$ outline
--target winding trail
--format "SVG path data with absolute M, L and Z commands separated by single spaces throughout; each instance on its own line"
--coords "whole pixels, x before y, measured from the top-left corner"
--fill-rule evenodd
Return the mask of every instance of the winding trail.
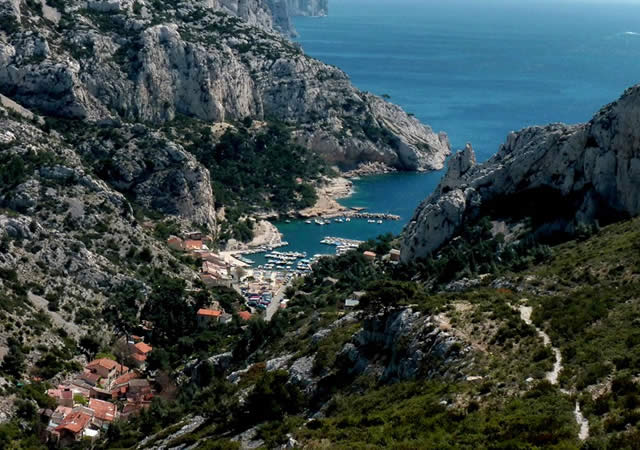
M 553 368 L 550 372 L 547 372 L 545 378 L 553 385 L 557 385 L 559 374 L 563 368 L 562 363 L 562 356 L 560 350 L 552 345 L 551 339 L 548 334 L 533 324 L 531 319 L 532 311 L 532 307 L 523 305 L 520 305 L 518 308 L 521 318 L 526 324 L 534 326 L 538 335 L 542 338 L 545 346 L 550 346 L 555 357 L 555 360 Z M 584 416 L 581 411 L 579 402 L 576 401 L 574 413 L 575 420 L 580 427 L 578 437 L 581 441 L 585 441 L 589 436 L 589 422 Z M 569 392 L 565 390 L 561 390 L 564 394 L 569 394 Z

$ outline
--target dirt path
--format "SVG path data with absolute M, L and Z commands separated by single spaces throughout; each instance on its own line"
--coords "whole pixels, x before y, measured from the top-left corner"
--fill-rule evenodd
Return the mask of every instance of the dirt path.
M 537 334 L 542 337 L 545 346 L 550 346 L 554 354 L 555 358 L 553 369 L 546 374 L 546 379 L 553 385 L 557 384 L 559 374 L 562 369 L 562 356 L 559 350 L 551 345 L 551 340 L 548 334 L 536 327 Z M 529 325 L 532 325 L 531 315 L 532 313 L 532 307 L 521 305 L 519 308 L 520 315 L 523 321 Z
M 562 356 L 560 350 L 552 345 L 549 335 L 537 327 L 535 327 L 538 335 L 542 337 L 545 346 L 551 347 L 555 358 L 553 369 L 544 376 L 551 384 L 556 385 L 558 381 L 559 374 L 563 368 L 562 363 Z M 583 415 L 581 411 L 579 402 L 576 401 L 574 413 L 575 420 L 580 428 L 578 436 L 580 440 L 585 441 L 589 436 L 589 422 Z M 532 312 L 532 307 L 523 305 L 520 305 L 518 309 L 522 320 L 529 325 L 533 325 L 531 318 Z M 564 394 L 569 394 L 569 391 L 561 390 Z
M 587 419 L 583 415 L 580 408 L 579 402 L 576 401 L 576 407 L 575 405 L 574 415 L 578 424 L 580 428 L 578 436 L 580 440 L 585 441 L 589 436 L 589 423 Z

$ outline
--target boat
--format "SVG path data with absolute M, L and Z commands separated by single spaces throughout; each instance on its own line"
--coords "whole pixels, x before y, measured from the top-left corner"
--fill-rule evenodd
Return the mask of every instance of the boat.
M 368 223 L 375 223 L 375 220 L 371 219 L 370 220 L 369 218 Z
M 352 220 L 350 218 L 346 218 L 345 220 L 346 222 L 350 222 Z
M 382 220 L 378 220 L 377 223 L 377 224 L 381 224 L 384 222 Z
M 312 223 L 311 220 L 305 220 L 306 225 L 307 224 L 311 224 Z

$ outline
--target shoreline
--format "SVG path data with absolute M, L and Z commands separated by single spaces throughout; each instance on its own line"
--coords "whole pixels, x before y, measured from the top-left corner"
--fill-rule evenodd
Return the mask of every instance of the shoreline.
M 298 217 L 305 219 L 320 217 L 339 216 L 349 211 L 350 209 L 340 204 L 337 200 L 350 197 L 354 192 L 353 182 L 342 175 L 335 178 L 325 179 L 325 183 L 322 187 L 317 187 L 316 192 L 318 198 L 314 206 L 301 210 L 297 212 Z

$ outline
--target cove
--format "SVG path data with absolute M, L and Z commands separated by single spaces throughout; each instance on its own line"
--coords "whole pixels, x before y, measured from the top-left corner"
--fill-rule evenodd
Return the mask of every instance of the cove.
M 388 94 L 391 102 L 399 105 L 435 130 L 448 132 L 454 151 L 472 141 L 479 160 L 484 161 L 497 151 L 509 132 L 528 126 L 557 122 L 574 123 L 586 121 L 601 107 L 617 98 L 628 87 L 638 82 L 640 71 L 640 4 L 599 3 L 565 0 L 541 0 L 534 2 L 511 0 L 447 0 L 331 0 L 329 16 L 321 18 L 300 17 L 295 19 L 299 42 L 307 54 L 345 71 L 358 88 L 380 95 Z M 387 232 L 400 233 L 418 204 L 434 190 L 442 172 L 424 174 L 398 174 L 370 177 L 355 182 L 356 193 L 341 204 L 365 207 L 371 212 L 387 212 L 400 215 L 403 220 L 380 225 L 357 221 L 319 226 L 297 221 L 276 224 L 290 245 L 280 250 L 305 252 L 309 255 L 333 252 L 334 248 L 319 243 L 325 236 L 333 236 L 365 240 Z M 252 254 L 251 259 L 263 264 L 264 258 Z

